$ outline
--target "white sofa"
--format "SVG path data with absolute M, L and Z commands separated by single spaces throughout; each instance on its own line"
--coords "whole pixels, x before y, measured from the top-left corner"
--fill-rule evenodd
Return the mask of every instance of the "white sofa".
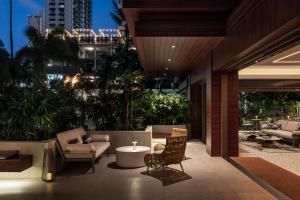
M 293 141 L 293 146 L 295 146 L 298 142 L 299 144 L 300 134 L 300 122 L 295 121 L 283 120 L 279 120 L 277 124 L 274 126 L 270 126 L 263 124 L 262 126 L 261 133 L 269 135 L 271 135 L 279 137 L 286 139 L 289 139 Z
M 104 153 L 106 151 L 109 157 L 110 139 L 108 135 L 98 135 L 94 134 L 88 135 L 92 138 L 91 142 L 87 144 L 83 144 L 82 136 L 87 135 L 87 134 L 83 128 L 76 128 L 78 129 L 74 129 L 57 134 L 57 139 L 58 141 L 57 146 L 62 158 L 62 167 L 64 163 L 64 162 L 71 161 L 91 161 L 92 163 L 93 171 L 94 173 L 94 166 L 96 159 L 100 157 L 100 155 Z M 70 140 L 78 139 L 79 143 L 77 144 L 70 144 Z

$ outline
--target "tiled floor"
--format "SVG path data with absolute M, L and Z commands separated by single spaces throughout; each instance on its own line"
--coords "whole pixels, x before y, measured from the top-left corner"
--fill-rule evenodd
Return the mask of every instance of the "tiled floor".
M 165 186 L 157 179 L 141 174 L 147 168 L 131 169 L 119 169 L 108 167 L 110 163 L 114 162 L 116 156 L 111 156 L 108 158 L 104 157 L 97 166 L 95 174 L 87 173 L 77 170 L 74 175 L 72 171 L 83 167 L 81 166 L 74 166 L 65 170 L 69 172 L 58 178 L 55 182 L 46 184 L 38 180 L 0 180 L 0 199 L 3 200 L 61 200 L 76 200 L 74 199 L 85 200 L 95 199 L 104 200 L 160 200 L 164 199 L 166 200 L 203 199 L 208 200 L 212 199 L 229 200 L 245 199 L 258 200 L 264 200 L 275 199 L 274 197 L 222 158 L 213 158 L 208 156 L 205 151 L 205 146 L 197 141 L 188 143 L 186 155 L 189 159 L 182 163 L 186 173 L 193 178 Z M 172 165 L 172 168 L 180 169 L 180 166 Z

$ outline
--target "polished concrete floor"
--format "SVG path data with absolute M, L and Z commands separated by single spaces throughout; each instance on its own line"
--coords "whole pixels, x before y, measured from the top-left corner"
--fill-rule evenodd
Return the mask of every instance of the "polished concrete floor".
M 144 175 L 146 168 L 130 169 L 119 169 L 113 163 L 115 160 L 115 156 L 106 157 L 102 158 L 96 168 L 96 173 L 92 174 L 89 169 L 84 166 L 75 163 L 65 169 L 63 174 L 59 176 L 55 182 L 51 183 L 44 183 L 37 179 L 29 180 L 0 180 L 0 200 L 71 200 L 88 200 L 92 199 L 107 200 L 163 200 L 161 199 L 169 200 L 200 199 L 211 200 L 209 199 L 230 200 L 244 199 L 255 200 L 266 200 L 275 199 L 273 196 L 222 158 L 213 158 L 208 156 L 205 151 L 205 146 L 197 141 L 188 143 L 186 155 L 188 159 L 183 162 L 183 166 L 185 170 L 185 174 L 181 173 L 184 178 L 182 180 L 174 178 L 167 181 L 167 185 L 164 186 L 162 181 L 154 177 Z M 179 170 L 181 168 L 176 165 L 170 165 L 171 168 Z M 154 170 L 153 174 L 161 173 Z

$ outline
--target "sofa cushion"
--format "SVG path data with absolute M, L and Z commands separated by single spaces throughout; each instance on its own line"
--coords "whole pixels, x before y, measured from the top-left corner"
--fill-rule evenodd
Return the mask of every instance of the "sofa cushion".
M 288 122 L 285 128 L 282 128 L 282 130 L 291 131 L 295 131 L 299 129 L 299 122 L 292 121 L 288 121 Z
M 91 142 L 90 145 L 93 146 L 94 150 L 95 148 L 96 153 L 96 157 L 97 157 L 101 155 L 103 153 L 110 147 L 110 143 L 108 142 Z
M 285 130 L 286 126 L 287 126 L 288 122 L 287 120 L 279 120 L 278 123 L 279 124 L 281 125 L 281 129 L 284 130 Z
M 96 150 L 93 145 L 87 144 L 69 144 L 68 146 L 67 144 L 66 150 L 70 152 L 71 153 L 90 153 L 96 151 Z
M 92 138 L 91 137 L 87 135 L 83 135 L 82 138 L 84 144 L 88 144 L 92 142 Z
M 86 131 L 81 127 L 79 128 L 73 129 L 73 131 L 80 135 L 82 137 L 85 135 L 87 135 Z
M 68 140 L 68 144 L 80 144 L 80 141 L 76 138 L 73 139 L 69 141 Z
M 91 134 L 92 141 L 95 142 L 109 142 L 110 138 L 109 135 L 103 135 L 97 134 L 93 134 L 92 136 Z
M 294 134 L 290 131 L 280 130 L 267 129 L 263 129 L 265 130 L 262 130 L 262 132 L 267 134 L 280 137 L 290 139 L 292 139 L 292 134 Z
M 57 138 L 61 148 L 64 151 L 66 151 L 66 147 L 67 147 L 69 141 L 74 139 L 76 138 L 81 142 L 79 143 L 83 143 L 81 136 L 77 133 L 72 130 L 70 130 L 68 131 L 62 132 L 58 134 L 57 133 Z

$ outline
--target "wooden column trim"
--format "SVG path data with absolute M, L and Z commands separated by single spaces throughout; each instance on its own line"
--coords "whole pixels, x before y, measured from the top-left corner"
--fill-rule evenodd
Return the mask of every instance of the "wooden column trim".
M 225 74 L 223 74 L 221 78 L 221 154 L 223 157 L 227 157 L 228 155 L 228 123 L 230 123 L 228 120 L 228 80 L 228 76 Z

